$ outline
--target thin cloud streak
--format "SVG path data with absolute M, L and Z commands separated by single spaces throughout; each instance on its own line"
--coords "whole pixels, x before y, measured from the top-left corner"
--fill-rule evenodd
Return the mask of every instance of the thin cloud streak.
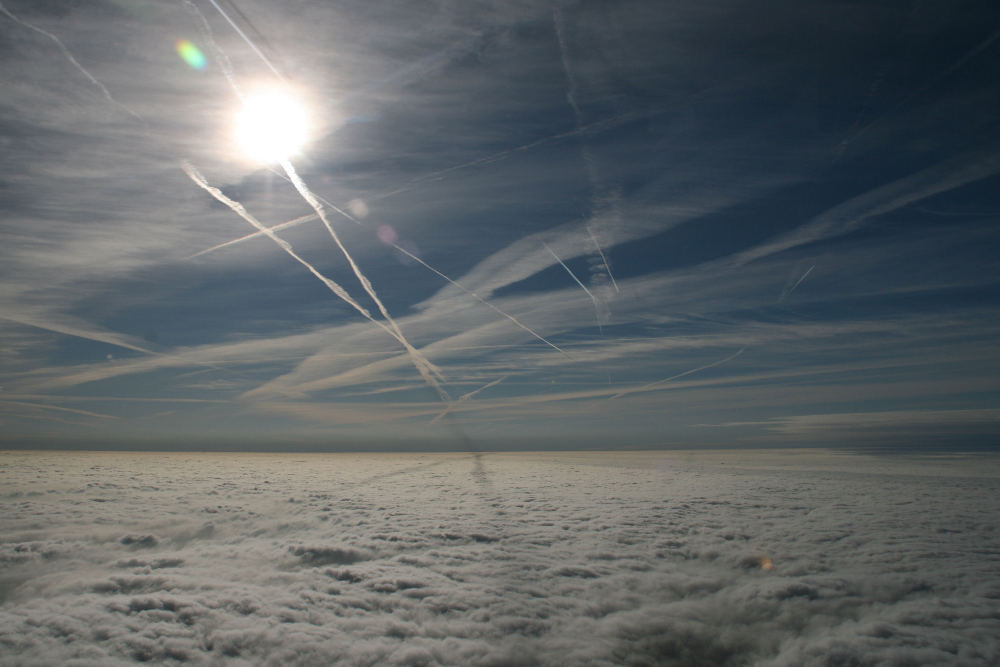
M 100 90 L 102 94 L 107 101 L 140 121 L 144 120 L 139 114 L 115 99 L 103 83 L 102 83 L 85 68 L 77 60 L 61 40 L 55 35 L 21 19 L 12 13 L 0 1 L 0 12 L 17 23 L 53 41 L 67 60 L 89 81 Z

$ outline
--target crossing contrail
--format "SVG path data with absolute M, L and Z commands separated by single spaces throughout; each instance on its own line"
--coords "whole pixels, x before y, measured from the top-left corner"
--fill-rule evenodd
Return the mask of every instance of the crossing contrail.
M 487 389 L 497 385 L 505 380 L 508 376 L 503 376 L 484 385 L 475 390 L 467 393 L 458 398 L 455 402 L 448 404 L 444 411 L 434 418 L 430 423 L 432 424 L 437 422 L 449 414 L 454 406 L 467 400 Z
M 302 264 L 338 296 L 371 321 L 390 333 L 405 349 L 415 367 L 424 379 L 438 394 L 443 401 L 449 402 L 451 398 L 440 384 L 445 380 L 440 370 L 411 345 L 378 296 L 369 280 L 364 275 L 332 227 L 320 202 L 297 173 L 290 161 L 285 158 L 280 163 L 288 179 L 299 193 L 314 210 L 347 260 L 357 279 L 378 308 L 387 324 L 378 321 L 363 307 L 348 294 L 345 289 L 322 274 L 292 250 L 290 244 L 280 239 L 246 211 L 244 206 L 228 198 L 219 190 L 208 185 L 207 181 L 189 164 L 184 165 L 185 171 L 193 181 L 250 223 L 260 232 L 264 232 L 285 251 Z M 239 27 L 215 0 L 208 0 L 223 17 L 251 47 L 279 79 L 284 79 L 268 58 Z M 227 78 L 238 97 L 243 98 L 233 76 L 228 71 Z M 225 57 L 213 39 L 213 47 Z M 200 13 L 188 0 L 188 4 Z
M 508 320 L 535 338 L 563 354 L 568 354 L 565 350 L 556 345 L 516 318 L 488 301 L 475 292 L 465 287 L 458 282 L 432 266 L 418 256 L 397 243 L 393 242 L 390 246 L 435 274 Z M 267 233 L 261 230 L 201 251 L 187 258 L 192 259 L 219 249 L 261 236 Z M 363 222 L 321 196 L 313 193 L 316 198 L 343 217 L 358 225 L 364 226 Z M 313 213 L 269 228 L 273 232 L 319 218 L 318 214 Z M 272 170 L 274 174 L 291 182 L 290 178 L 281 172 Z
M 329 289 L 365 317 L 388 333 L 405 347 L 410 345 L 390 327 L 373 317 L 371 313 L 356 301 L 338 284 L 324 275 L 296 253 L 288 242 L 280 238 L 251 215 L 242 204 L 231 199 L 218 189 L 208 184 L 207 180 L 190 163 L 182 162 L 182 168 L 192 181 L 267 236 L 291 257 L 304 266 Z M 411 358 L 421 375 L 440 395 L 447 396 L 434 376 L 434 367 L 414 350 L 415 355 L 411 353 Z
M 236 239 L 225 242 L 203 250 L 188 257 L 186 259 L 190 260 L 229 246 L 234 245 L 261 236 L 265 236 L 267 232 L 259 231 L 252 233 Z M 311 213 L 268 228 L 272 233 L 317 219 L 319 218 L 315 213 Z
M 450 397 L 437 381 L 444 381 L 442 373 L 411 345 L 376 293 L 372 284 L 363 273 L 339 238 L 328 219 L 324 207 L 297 173 L 290 161 L 282 160 L 280 164 L 301 196 L 309 203 L 348 262 L 353 272 L 365 291 L 376 305 L 385 320 L 409 355 L 414 365 L 427 382 L 437 391 L 443 400 L 449 401 Z

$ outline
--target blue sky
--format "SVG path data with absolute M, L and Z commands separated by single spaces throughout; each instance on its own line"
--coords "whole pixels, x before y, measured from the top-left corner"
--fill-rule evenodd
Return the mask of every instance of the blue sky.
M 120 0 L 68 4 L 4 0 L 0 12 L 0 146 L 0 446 L 361 447 L 895 446 L 949 448 L 995 445 L 1000 434 L 998 268 L 1000 197 L 1000 7 L 991 2 L 711 2 L 264 2 L 218 3 L 254 44 L 256 53 L 211 2 Z M 194 174 L 268 228 L 315 213 L 278 167 L 249 162 L 232 137 L 242 91 L 278 83 L 298 93 L 309 111 L 310 140 L 291 161 L 392 320 L 386 320 L 321 221 L 312 217 L 274 232 L 304 263 L 297 262 L 273 239 L 257 234 L 249 223 L 195 182 Z M 203 51 L 207 65 L 193 69 L 174 50 L 186 38 Z M 329 290 L 323 279 L 339 284 L 371 320 Z

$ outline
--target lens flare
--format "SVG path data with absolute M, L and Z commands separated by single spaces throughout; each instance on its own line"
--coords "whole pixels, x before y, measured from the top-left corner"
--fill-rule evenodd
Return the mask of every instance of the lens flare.
M 198 70 L 202 70 L 206 65 L 207 61 L 204 55 L 197 46 L 187 39 L 181 39 L 176 42 L 175 47 L 177 53 L 191 68 Z
M 261 163 L 274 163 L 286 160 L 297 154 L 305 144 L 307 137 L 307 115 L 302 104 L 287 92 L 278 88 L 254 93 L 245 99 L 236 124 L 236 136 L 244 151 L 254 160 Z

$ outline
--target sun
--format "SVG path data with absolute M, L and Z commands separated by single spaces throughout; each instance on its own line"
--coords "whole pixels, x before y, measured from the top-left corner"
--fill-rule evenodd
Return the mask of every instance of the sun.
M 256 92 L 246 97 L 236 120 L 235 128 L 237 141 L 248 156 L 256 162 L 267 164 L 284 161 L 298 154 L 305 144 L 308 136 L 308 119 L 305 105 L 289 91 L 275 88 Z

